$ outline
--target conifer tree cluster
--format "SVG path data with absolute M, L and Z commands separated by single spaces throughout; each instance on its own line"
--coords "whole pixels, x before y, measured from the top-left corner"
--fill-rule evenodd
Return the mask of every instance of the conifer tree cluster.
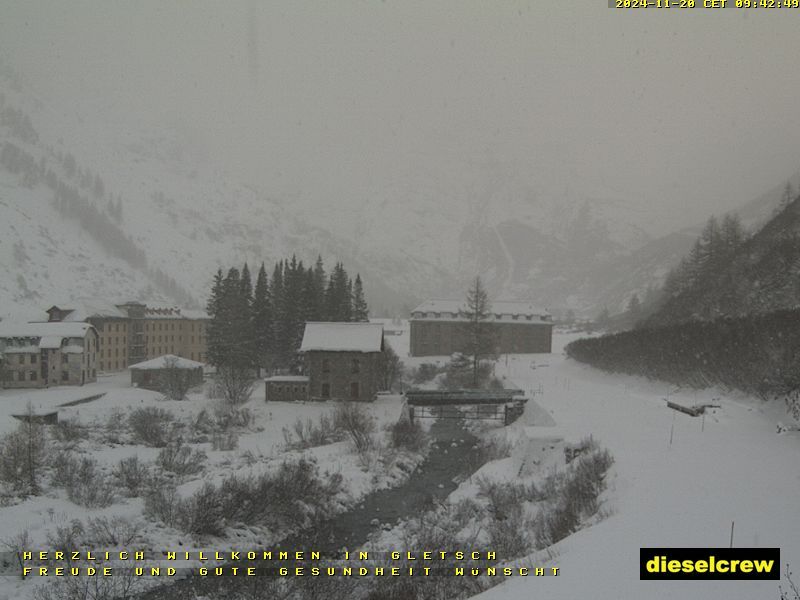
M 247 263 L 240 269 L 233 267 L 224 274 L 222 268 L 216 272 L 207 307 L 211 319 L 208 328 L 208 358 L 213 365 L 276 369 L 296 369 L 298 353 L 306 321 L 368 321 L 368 310 L 360 274 L 352 280 L 341 263 L 336 263 L 330 274 L 326 273 L 322 258 L 318 257 L 314 265 L 306 267 L 302 261 L 294 257 L 275 263 L 270 277 L 263 262 L 253 282 Z
M 746 234 L 737 215 L 729 214 L 724 217 L 721 223 L 713 216 L 709 218 L 700 236 L 696 240 L 688 256 L 682 260 L 678 266 L 668 274 L 663 287 L 664 296 L 668 299 L 683 293 L 704 281 L 712 274 L 721 269 L 747 238 Z

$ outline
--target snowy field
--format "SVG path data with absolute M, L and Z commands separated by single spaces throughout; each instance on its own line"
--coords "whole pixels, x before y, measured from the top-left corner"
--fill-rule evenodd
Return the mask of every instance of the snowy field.
M 104 477 L 109 477 L 120 460 L 135 456 L 151 468 L 161 449 L 138 444 L 125 429 L 112 435 L 109 424 L 115 422 L 121 426 L 132 409 L 157 407 L 171 411 L 182 427 L 179 431 L 191 448 L 205 453 L 202 472 L 177 478 L 177 493 L 183 498 L 190 496 L 205 482 L 217 484 L 232 474 L 242 477 L 276 470 L 283 461 L 303 458 L 314 461 L 321 476 L 342 475 L 342 492 L 332 500 L 342 511 L 353 505 L 366 494 L 377 489 L 396 485 L 407 477 L 424 455 L 383 451 L 373 463 L 365 464 L 346 440 L 304 449 L 287 449 L 283 429 L 293 431 L 298 419 L 318 423 L 321 415 L 333 413 L 333 404 L 315 402 L 265 402 L 263 384 L 257 384 L 250 401 L 244 405 L 253 417 L 247 426 L 237 428 L 238 446 L 231 450 L 214 450 L 210 441 L 200 442 L 193 438 L 191 424 L 202 410 L 212 413 L 220 401 L 209 398 L 206 390 L 197 388 L 183 401 L 166 400 L 158 393 L 131 387 L 128 372 L 102 378 L 95 384 L 46 390 L 4 390 L 0 396 L 0 421 L 4 434 L 12 431 L 19 423 L 11 414 L 24 414 L 29 401 L 36 412 L 58 411 L 60 421 L 73 421 L 84 428 L 83 439 L 70 445 L 68 452 L 77 458 L 93 458 Z M 137 547 L 156 551 L 168 548 L 235 547 L 255 547 L 276 542 L 284 533 L 254 529 L 233 531 L 235 541 L 205 537 L 201 539 L 147 520 L 142 515 L 143 501 L 141 496 L 130 496 L 120 487 L 115 488 L 113 504 L 102 508 L 86 508 L 69 500 L 63 487 L 51 485 L 53 455 L 65 452 L 60 441 L 51 450 L 41 474 L 42 494 L 22 499 L 7 494 L 0 509 L 0 542 L 6 543 L 25 530 L 29 535 L 29 549 L 49 549 L 48 536 L 74 519 L 123 517 L 141 522 L 142 526 Z M 382 448 L 388 434 L 384 429 L 400 417 L 402 399 L 398 396 L 381 395 L 374 403 L 363 405 L 375 421 L 377 438 Z M 16 577 L 1 577 L 0 600 L 29 597 L 38 581 L 22 582 Z M 101 393 L 106 394 L 94 401 L 67 407 L 58 405 Z
M 511 383 L 527 390 L 542 388 L 544 393 L 535 397 L 537 403 L 549 411 L 568 440 L 591 434 L 613 453 L 616 461 L 605 499 L 613 513 L 609 518 L 558 543 L 555 564 L 561 568 L 560 577 L 515 578 L 478 596 L 482 600 L 528 599 L 534 596 L 557 600 L 583 598 L 651 599 L 676 598 L 762 599 L 779 598 L 777 582 L 639 581 L 639 547 L 728 547 L 730 539 L 731 522 L 735 520 L 734 547 L 781 547 L 781 562 L 800 569 L 800 518 L 797 501 L 800 496 L 800 435 L 776 433 L 778 422 L 788 420 L 781 403 L 766 405 L 755 399 L 709 390 L 696 392 L 675 390 L 668 385 L 620 375 L 610 375 L 562 358 L 561 349 L 571 337 L 555 336 L 555 354 L 547 360 L 548 366 L 530 369 L 531 357 L 511 357 L 507 368 L 501 360 L 497 371 L 507 375 Z M 720 407 L 701 420 L 666 408 L 666 395 L 673 401 L 687 405 L 719 399 Z M 546 362 L 537 354 L 536 363 Z

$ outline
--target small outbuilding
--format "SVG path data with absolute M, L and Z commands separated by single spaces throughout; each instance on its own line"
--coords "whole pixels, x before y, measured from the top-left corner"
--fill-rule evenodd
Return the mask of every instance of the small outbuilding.
M 296 375 L 276 375 L 265 379 L 265 398 L 267 402 L 280 401 L 305 401 L 309 399 L 309 377 Z
M 187 387 L 203 384 L 203 363 L 168 354 L 130 366 L 132 386 L 155 391 L 163 391 L 164 382 L 171 377 L 180 376 Z

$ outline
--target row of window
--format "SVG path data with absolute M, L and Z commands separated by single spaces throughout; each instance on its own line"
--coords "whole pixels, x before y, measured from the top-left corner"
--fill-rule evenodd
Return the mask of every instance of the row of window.
M 491 315 L 497 320 L 524 320 L 528 321 L 537 320 L 549 320 L 549 315 L 513 314 L 505 313 Z M 449 319 L 462 319 L 461 315 L 457 313 L 445 312 L 429 312 L 425 313 L 419 312 L 413 315 L 414 318 L 433 318 L 438 319 L 442 318 Z
M 31 382 L 39 380 L 39 374 L 35 371 L 29 371 L 26 379 L 26 373 L 23 371 L 13 371 L 11 377 L 11 381 L 31 381 Z M 69 381 L 69 371 L 61 371 L 61 381 L 65 382 Z M 92 373 L 95 373 L 94 369 Z
M 306 385 L 277 385 L 274 390 L 279 393 L 289 392 L 293 392 L 294 394 L 305 393 L 307 388 Z M 359 382 L 351 382 L 350 387 L 350 399 L 358 399 L 360 396 L 360 386 Z M 331 383 L 322 383 L 320 387 L 320 396 L 323 398 L 331 398 Z
M 163 323 L 159 322 L 160 323 L 145 323 L 145 331 L 175 331 L 176 327 L 176 322 L 167 322 Z M 195 325 L 197 325 L 197 330 L 202 332 L 203 328 L 203 324 L 190 322 L 189 325 L 189 330 L 193 332 L 195 331 Z M 180 330 L 180 327 L 177 328 Z

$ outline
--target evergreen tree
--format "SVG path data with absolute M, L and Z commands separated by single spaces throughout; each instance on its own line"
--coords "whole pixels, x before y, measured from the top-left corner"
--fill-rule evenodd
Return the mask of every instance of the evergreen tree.
M 480 370 L 481 362 L 486 359 L 494 359 L 496 355 L 496 325 L 489 321 L 490 311 L 490 305 L 487 293 L 481 281 L 480 277 L 476 277 L 474 283 L 467 293 L 466 300 L 466 309 L 462 311 L 462 317 L 466 319 L 465 330 L 465 346 L 461 352 L 470 358 L 472 366 L 472 386 L 476 388 L 480 385 Z
M 252 329 L 255 340 L 255 349 L 258 367 L 269 367 L 271 362 L 270 357 L 273 351 L 273 327 L 270 291 L 268 280 L 264 263 L 262 263 L 257 275 L 252 304 Z
M 368 321 L 368 307 L 364 296 L 362 282 L 359 274 L 357 274 L 353 288 L 352 311 L 352 317 L 353 321 L 362 322 Z
M 207 356 L 210 363 L 216 366 L 222 360 L 222 337 L 225 327 L 221 320 L 220 307 L 220 303 L 223 291 L 223 274 L 221 269 L 218 270 L 214 277 L 210 296 L 206 306 L 206 310 L 210 318 L 206 333 L 207 343 Z
M 325 293 L 327 277 L 324 268 L 322 257 L 318 256 L 313 272 L 313 278 L 314 282 L 313 291 L 313 300 L 311 320 L 318 321 L 326 320 L 327 316 L 325 313 Z

